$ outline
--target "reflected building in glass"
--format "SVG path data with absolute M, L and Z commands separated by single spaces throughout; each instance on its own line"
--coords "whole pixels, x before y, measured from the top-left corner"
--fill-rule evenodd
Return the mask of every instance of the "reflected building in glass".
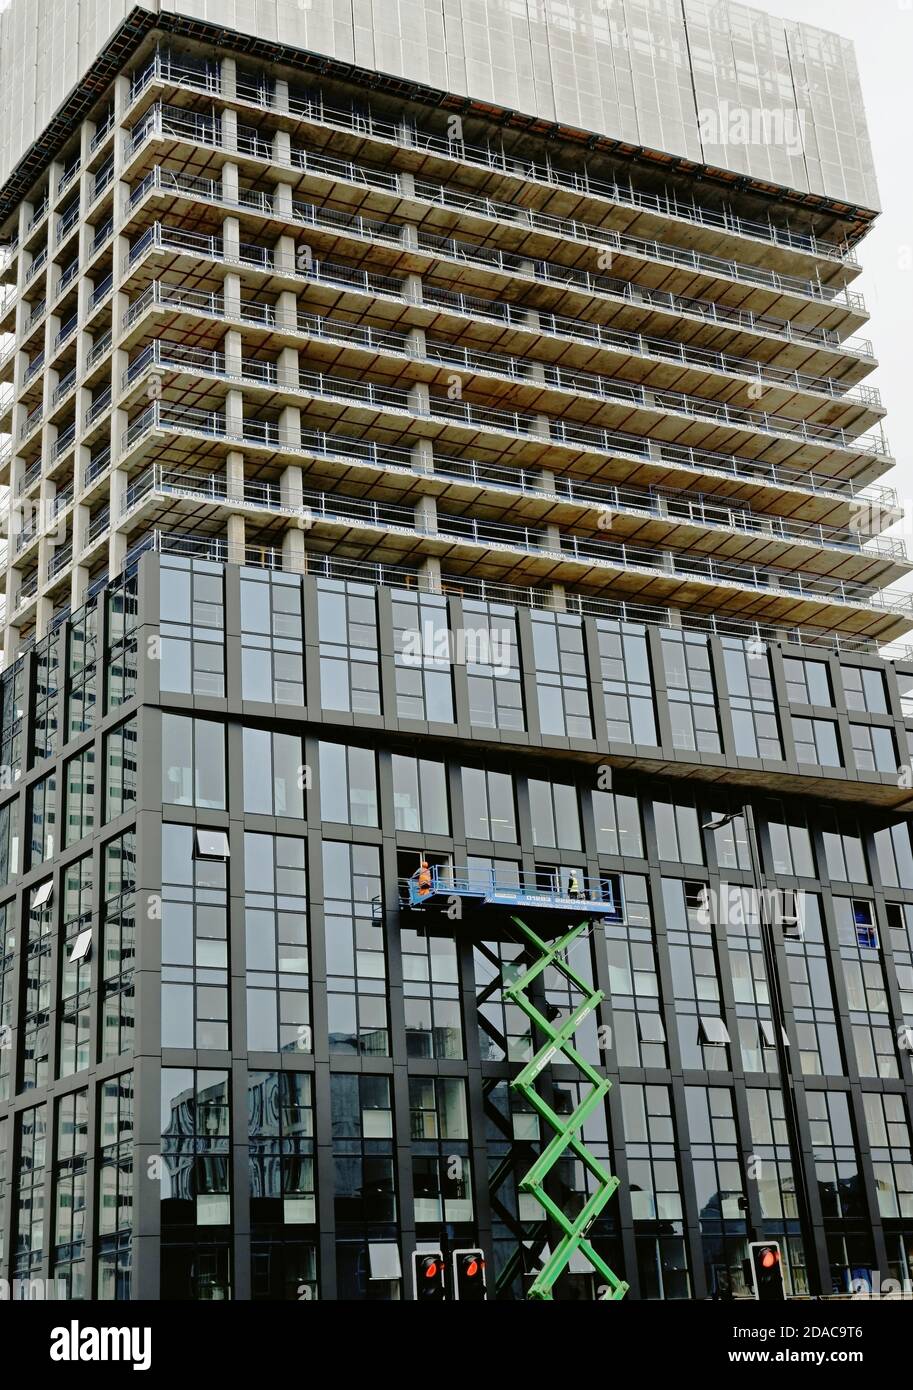
M 490 1298 L 522 1300 L 557 1239 L 521 1180 L 549 1137 L 512 1082 L 541 1041 L 507 990 L 526 962 L 511 911 L 552 939 L 587 914 L 570 963 L 603 997 L 573 1046 L 613 1087 L 584 1123 L 584 1144 L 621 1182 L 588 1237 L 641 1300 L 740 1295 L 748 1240 L 778 1239 L 792 1293 L 846 1291 L 859 1278 L 913 1276 L 913 847 L 910 836 L 913 605 L 883 424 L 856 251 L 879 208 L 852 47 L 835 35 L 707 0 L 514 5 L 504 0 L 391 0 L 363 7 L 262 5 L 257 25 L 229 1 L 33 5 L 15 0 L 0 18 L 0 482 L 10 489 L 0 685 L 0 1278 L 45 1281 L 66 1299 L 410 1300 L 414 1251 L 484 1249 Z M 591 1171 L 569 1157 L 549 1177 L 552 1200 L 575 1216 L 592 1193 Z M 578 1070 L 562 1061 L 542 1075 L 549 1107 L 569 1118 L 585 1098 Z M 564 976 L 548 970 L 533 991 L 545 1017 L 565 1017 L 579 1002 Z M 597 1277 L 576 1258 L 556 1286 L 559 1299 L 597 1298 Z

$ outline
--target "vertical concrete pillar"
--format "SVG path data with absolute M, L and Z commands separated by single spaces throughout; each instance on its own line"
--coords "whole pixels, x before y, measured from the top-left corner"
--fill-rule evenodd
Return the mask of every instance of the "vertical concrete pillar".
M 221 118 L 221 138 L 223 148 L 228 151 L 237 151 L 237 140 L 238 122 L 237 113 L 230 109 L 224 109 Z
M 291 167 L 291 138 L 289 132 L 280 130 L 275 133 L 273 141 L 273 163 L 282 167 Z M 291 198 L 291 189 L 287 188 L 289 199 Z
M 421 439 L 412 446 L 412 465 L 415 472 L 428 473 L 434 473 L 434 458 L 432 441 L 425 439 Z
M 244 516 L 236 514 L 229 514 L 227 521 L 226 535 L 229 563 L 244 564 L 246 556 L 246 520 Z
M 303 574 L 306 570 L 305 546 L 304 542 L 305 534 L 301 528 L 293 523 L 283 532 L 282 545 L 282 565 L 284 569 Z
M 442 581 L 440 560 L 436 557 L 430 555 L 421 564 L 418 569 L 418 575 L 419 587 L 427 592 L 436 593 L 442 592 Z
M 286 406 L 281 410 L 279 422 L 279 437 L 281 445 L 296 449 L 301 447 L 301 412 L 297 406 Z
M 437 510 L 435 497 L 423 496 L 417 502 L 414 508 L 416 532 L 431 534 L 437 533 Z
M 226 493 L 228 498 L 235 501 L 244 502 L 245 461 L 243 453 L 236 450 L 230 450 L 226 459 Z

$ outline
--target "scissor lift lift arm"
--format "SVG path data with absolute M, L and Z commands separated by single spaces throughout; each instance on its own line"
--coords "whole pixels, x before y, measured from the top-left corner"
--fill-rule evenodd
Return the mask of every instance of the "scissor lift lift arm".
M 578 918 L 577 924 L 549 944 L 517 915 L 510 918 L 535 958 L 520 974 L 502 989 L 505 997 L 518 1006 L 547 1040 L 511 1084 L 555 1133 L 520 1183 L 520 1190 L 533 1195 L 563 1234 L 528 1291 L 529 1299 L 552 1300 L 554 1286 L 576 1251 L 583 1253 L 601 1279 L 600 1301 L 621 1300 L 630 1286 L 613 1273 L 586 1235 L 618 1187 L 618 1178 L 610 1174 L 584 1144 L 579 1134 L 590 1113 L 601 1103 L 612 1084 L 575 1051 L 569 1039 L 605 997 L 601 990 L 594 990 L 568 963 L 567 954 L 572 944 L 600 918 L 621 923 L 624 919 L 623 895 L 617 874 L 591 880 L 573 873 L 573 892 L 559 882 L 544 885 L 539 875 L 519 875 L 516 882 L 506 882 L 493 872 L 463 869 L 445 865 L 424 866 L 408 880 L 408 902 L 413 910 L 441 909 L 456 898 L 481 906 L 522 906 L 536 914 L 536 920 Z M 546 1177 L 569 1149 L 585 1166 L 597 1183 L 575 1219 L 562 1210 L 544 1188 Z M 574 1065 L 592 1086 L 571 1116 L 559 1116 L 536 1089 L 536 1081 L 547 1066 L 558 1056 Z M 532 1001 L 527 991 L 549 967 L 558 970 L 580 994 L 582 1000 L 556 1028 Z
M 531 1193 L 565 1234 L 529 1288 L 528 1299 L 549 1300 L 555 1284 L 577 1249 L 587 1258 L 603 1281 L 599 1296 L 601 1301 L 620 1300 L 630 1287 L 613 1272 L 587 1239 L 587 1232 L 618 1187 L 619 1179 L 608 1172 L 577 1136 L 584 1123 L 612 1085 L 575 1051 L 569 1040 L 604 997 L 603 991 L 595 990 L 569 966 L 565 955 L 573 943 L 590 925 L 585 919 L 550 946 L 518 917 L 511 919 L 539 958 L 503 991 L 548 1039 L 511 1084 L 556 1133 L 520 1183 L 521 1191 Z M 548 1174 L 569 1148 L 596 1179 L 597 1186 L 573 1221 L 551 1198 L 542 1186 Z M 593 1086 L 570 1117 L 560 1117 L 535 1089 L 536 1079 L 559 1053 L 574 1065 Z M 529 987 L 549 966 L 558 969 L 583 995 L 582 1001 L 556 1029 L 526 995 Z

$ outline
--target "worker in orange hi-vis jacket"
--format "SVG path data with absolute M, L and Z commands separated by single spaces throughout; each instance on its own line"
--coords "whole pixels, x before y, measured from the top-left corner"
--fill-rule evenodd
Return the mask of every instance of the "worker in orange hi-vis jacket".
M 432 880 L 431 872 L 427 862 L 422 858 L 417 876 L 417 884 L 419 896 L 426 896 L 431 892 Z

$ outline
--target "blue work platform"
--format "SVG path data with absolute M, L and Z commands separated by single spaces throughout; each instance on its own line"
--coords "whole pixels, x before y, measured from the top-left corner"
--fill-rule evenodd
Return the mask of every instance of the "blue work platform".
M 543 909 L 580 915 L 587 915 L 620 923 L 625 920 L 619 876 L 614 874 L 596 878 L 574 875 L 575 883 L 569 883 L 566 871 L 563 881 L 551 881 L 541 874 L 520 872 L 508 879 L 494 871 L 480 871 L 446 865 L 433 865 L 426 871 L 423 882 L 421 869 L 408 879 L 408 906 L 420 909 L 446 909 L 457 899 L 480 906 L 494 906 L 532 910 Z

